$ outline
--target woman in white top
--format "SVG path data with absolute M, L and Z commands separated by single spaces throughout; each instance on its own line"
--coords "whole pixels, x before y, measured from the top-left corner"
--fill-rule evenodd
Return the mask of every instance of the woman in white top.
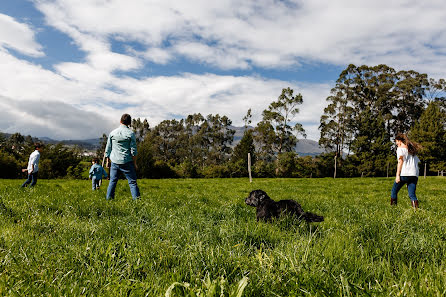
M 391 205 L 397 205 L 397 194 L 404 184 L 407 184 L 408 192 L 412 205 L 416 210 L 418 207 L 418 200 L 416 196 L 416 187 L 418 179 L 419 171 L 418 164 L 420 160 L 416 155 L 416 154 L 420 148 L 419 144 L 411 141 L 408 138 L 405 134 L 399 134 L 395 137 L 395 141 L 397 146 L 397 156 L 398 162 L 396 175 L 395 182 L 392 188 L 391 193 Z

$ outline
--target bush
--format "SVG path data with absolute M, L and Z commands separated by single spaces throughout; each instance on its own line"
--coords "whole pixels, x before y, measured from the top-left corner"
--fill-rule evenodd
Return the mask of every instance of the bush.
M 199 169 L 197 165 L 192 163 L 189 159 L 175 166 L 173 169 L 178 177 L 187 178 L 195 178 L 199 177 L 198 169 Z
M 4 152 L 0 152 L 0 178 L 18 178 L 20 175 L 21 169 L 18 163 L 13 156 L 10 155 Z
M 256 162 L 252 169 L 253 171 L 252 173 L 254 177 L 264 178 L 265 177 L 274 177 L 275 175 L 275 167 L 273 163 L 269 163 L 265 161 L 261 160 L 260 160 Z
M 204 178 L 223 178 L 230 177 L 230 172 L 228 166 L 224 165 L 211 165 L 204 168 L 201 173 Z

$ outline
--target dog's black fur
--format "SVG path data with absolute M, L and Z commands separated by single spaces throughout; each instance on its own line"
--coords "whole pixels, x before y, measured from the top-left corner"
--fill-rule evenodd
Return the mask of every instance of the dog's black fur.
M 245 200 L 245 202 L 247 205 L 256 207 L 256 211 L 257 221 L 261 219 L 265 221 L 271 220 L 274 217 L 279 217 L 283 213 L 288 213 L 296 216 L 300 219 L 302 219 L 308 222 L 321 222 L 325 219 L 323 217 L 309 212 L 304 212 L 300 204 L 293 200 L 281 200 L 276 202 L 269 197 L 264 191 L 260 190 L 253 190 Z

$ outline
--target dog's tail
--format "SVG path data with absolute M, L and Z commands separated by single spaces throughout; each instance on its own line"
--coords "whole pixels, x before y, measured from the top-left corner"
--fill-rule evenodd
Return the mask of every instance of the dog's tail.
M 320 222 L 324 221 L 324 217 L 322 216 L 317 215 L 309 212 L 305 212 L 302 216 L 303 219 L 307 222 Z

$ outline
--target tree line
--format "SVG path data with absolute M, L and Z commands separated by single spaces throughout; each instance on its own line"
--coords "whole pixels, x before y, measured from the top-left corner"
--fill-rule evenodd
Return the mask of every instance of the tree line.
M 442 78 L 437 80 L 412 70 L 397 71 L 387 65 L 369 66 L 349 65 L 339 76 L 327 99 L 327 105 L 320 120 L 320 144 L 327 152 L 316 157 L 300 156 L 294 151 L 299 136 L 306 137 L 304 128 L 296 119 L 304 97 L 290 88 L 284 88 L 279 96 L 262 113 L 262 119 L 255 127 L 251 127 L 252 112 L 250 108 L 243 118 L 245 128 L 243 136 L 237 145 L 233 145 L 235 132 L 232 128 L 232 122 L 227 116 L 216 114 L 203 115 L 199 113 L 190 115 L 182 119 L 164 120 L 152 128 L 146 119 L 133 119 L 132 128 L 136 136 L 138 148 L 137 164 L 139 178 L 153 178 L 240 177 L 247 176 L 247 154 L 251 156 L 253 177 L 328 177 L 383 176 L 394 175 L 396 166 L 395 147 L 392 140 L 397 133 L 407 133 L 411 139 L 421 144 L 423 148 L 419 156 L 429 173 L 446 169 L 446 81 Z M 63 177 L 88 178 L 86 172 L 91 164 L 81 156 L 79 147 L 69 148 L 61 144 L 47 145 L 41 159 L 41 178 Z M 0 135 L 0 177 L 19 178 L 19 169 L 26 167 L 27 158 L 32 151 L 33 138 L 17 133 L 8 138 Z M 107 138 L 104 133 L 97 156 L 102 158 Z

